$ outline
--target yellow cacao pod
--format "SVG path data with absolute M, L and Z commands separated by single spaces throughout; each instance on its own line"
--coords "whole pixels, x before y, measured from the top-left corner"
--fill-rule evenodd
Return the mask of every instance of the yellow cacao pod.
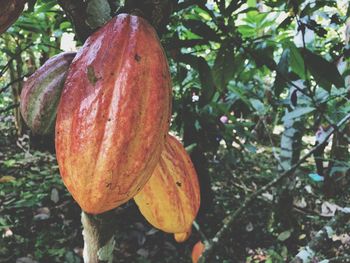
M 143 188 L 134 198 L 135 201 L 144 217 L 155 227 L 169 233 L 181 233 L 186 232 L 190 229 L 199 209 L 200 201 L 200 193 L 197 175 L 189 156 L 183 146 L 175 137 L 168 135 L 166 139 L 165 145 L 158 163 L 150 179 Z

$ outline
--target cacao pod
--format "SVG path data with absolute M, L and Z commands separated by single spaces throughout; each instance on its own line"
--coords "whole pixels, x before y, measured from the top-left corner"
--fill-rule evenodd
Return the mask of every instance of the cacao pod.
M 144 217 L 155 227 L 169 233 L 179 233 L 186 232 L 190 229 L 199 209 L 200 201 L 200 193 L 197 175 L 190 158 L 182 144 L 174 137 L 168 134 L 163 152 L 155 169 L 152 176 L 140 192 L 134 198 L 135 201 Z
M 200 241 L 198 241 L 194 246 L 192 250 L 192 261 L 193 263 L 197 263 L 199 259 L 203 253 L 205 249 L 205 245 Z
M 177 241 L 175 242 L 181 243 L 186 241 L 190 236 L 192 232 L 192 231 L 191 227 L 188 231 L 181 233 L 174 233 L 174 239 Z
M 0 15 L 0 34 L 6 31 L 18 18 L 22 12 L 24 8 L 25 0 L 0 0 L 0 8 L 1 6 Z
M 71 63 L 76 54 L 75 52 L 63 52 L 47 60 L 37 71 L 32 74 L 24 84 L 21 94 L 20 103 L 20 108 L 23 118 L 27 125 L 35 135 L 48 135 L 54 133 L 55 124 L 57 109 L 68 70 Z
M 166 57 L 156 33 L 146 20 L 136 16 L 121 14 L 111 20 L 87 39 L 70 66 L 58 109 L 55 141 L 57 158 L 63 182 L 73 197 L 86 213 L 97 214 L 113 209 L 129 200 L 141 189 L 151 176 L 162 152 L 170 121 L 171 105 L 171 79 Z

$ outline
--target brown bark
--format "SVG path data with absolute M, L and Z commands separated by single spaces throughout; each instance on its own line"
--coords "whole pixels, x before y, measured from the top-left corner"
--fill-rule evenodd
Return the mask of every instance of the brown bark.
M 92 263 L 113 262 L 113 252 L 115 243 L 114 238 L 115 224 L 113 219 L 115 215 L 113 211 L 112 211 L 99 215 L 90 215 L 82 211 L 83 236 L 84 238 L 84 246 L 83 257 L 85 263 Z
M 170 15 L 173 11 L 176 1 L 170 0 L 142 0 L 144 1 L 136 0 L 126 0 L 125 6 L 123 10 L 124 12 L 141 16 L 148 20 L 157 31 L 159 35 L 165 32 L 166 26 L 168 24 Z
M 73 0 L 75 1 L 67 0 L 58 0 L 59 5 L 60 5 L 67 15 L 71 21 L 75 30 L 77 38 L 83 42 L 87 39 L 87 38 L 93 31 L 92 29 L 88 27 L 85 21 L 86 21 L 87 13 L 86 15 L 87 2 L 86 2 L 82 0 Z

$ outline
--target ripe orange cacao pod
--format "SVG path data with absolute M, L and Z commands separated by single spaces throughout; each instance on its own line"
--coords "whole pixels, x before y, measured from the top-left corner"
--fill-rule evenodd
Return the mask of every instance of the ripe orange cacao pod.
M 200 241 L 198 241 L 194 246 L 192 250 L 192 261 L 193 263 L 197 263 L 199 259 L 203 253 L 205 249 L 205 245 Z
M 180 233 L 174 233 L 174 239 L 177 241 L 175 242 L 181 243 L 186 241 L 190 236 L 192 232 L 192 228 L 191 227 L 188 231 Z
M 114 18 L 87 39 L 70 66 L 58 109 L 55 141 L 57 158 L 62 179 L 66 187 L 84 211 L 93 214 L 98 214 L 114 208 L 128 201 L 141 189 L 151 176 L 163 149 L 166 136 L 169 127 L 171 107 L 171 80 L 167 60 L 155 31 L 145 19 L 136 16 L 121 14 Z
M 6 31 L 18 18 L 22 12 L 24 8 L 25 0 L 0 0 L 0 34 Z
M 32 74 L 24 84 L 21 94 L 20 105 L 20 109 L 24 120 L 33 133 L 37 135 L 45 135 L 54 133 L 55 124 L 57 109 L 68 70 L 69 66 L 76 54 L 75 52 L 63 52 L 47 60 L 37 71 Z
M 174 137 L 168 134 L 165 146 L 158 163 L 150 179 L 143 188 L 134 198 L 135 201 L 144 217 L 155 227 L 169 233 L 181 233 L 189 231 L 196 216 L 200 205 L 200 193 L 197 175 L 190 158 L 182 144 Z

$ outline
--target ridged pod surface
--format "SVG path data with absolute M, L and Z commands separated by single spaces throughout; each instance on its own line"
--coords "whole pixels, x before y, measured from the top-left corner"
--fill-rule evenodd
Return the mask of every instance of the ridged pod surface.
M 177 241 L 175 242 L 181 243 L 186 241 L 190 236 L 192 232 L 192 231 L 191 227 L 187 232 L 178 233 L 174 233 L 174 239 Z
M 24 84 L 21 94 L 20 103 L 20 109 L 24 120 L 34 134 L 39 135 L 53 134 L 54 132 L 57 109 L 69 67 L 76 54 L 75 52 L 63 52 L 47 60 L 37 71 L 32 74 Z
M 186 232 L 190 229 L 199 209 L 200 201 L 200 193 L 197 175 L 189 156 L 183 146 L 175 137 L 168 134 L 165 146 L 158 164 L 154 171 L 152 176 L 145 186 L 134 198 L 135 201 L 144 217 L 155 227 L 169 233 L 181 233 Z
M 106 25 L 89 37 L 78 53 L 70 67 L 58 110 L 55 139 L 57 158 L 61 175 L 66 187 L 84 211 L 93 214 L 98 214 L 114 208 L 124 203 L 133 197 L 141 189 L 151 176 L 163 149 L 166 136 L 169 127 L 171 107 L 171 80 L 167 60 L 155 30 L 142 18 L 136 16 L 121 14 L 109 21 Z
M 0 0 L 0 34 L 6 31 L 18 18 L 22 12 L 24 8 L 25 0 Z

